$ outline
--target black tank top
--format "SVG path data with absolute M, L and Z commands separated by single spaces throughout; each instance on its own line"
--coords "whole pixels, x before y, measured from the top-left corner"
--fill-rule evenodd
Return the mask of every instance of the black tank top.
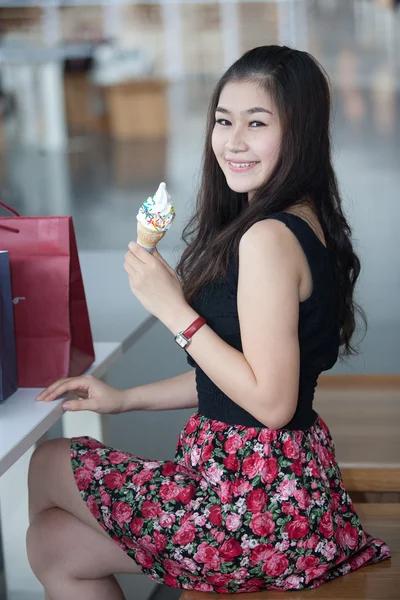
M 320 373 L 333 367 L 338 357 L 339 343 L 338 287 L 335 279 L 333 263 L 329 252 L 305 220 L 291 213 L 279 212 L 268 216 L 284 223 L 294 234 L 301 245 L 309 264 L 313 281 L 313 290 L 311 296 L 300 304 L 298 330 L 300 354 L 299 394 L 296 412 L 292 419 L 284 428 L 304 430 L 310 427 L 318 416 L 312 406 L 317 380 Z M 203 286 L 195 296 L 190 304 L 198 313 L 206 319 L 209 326 L 227 343 L 236 349 L 242 351 L 237 305 L 238 261 L 235 256 L 230 262 L 226 276 Z M 234 402 L 211 381 L 188 353 L 187 362 L 196 369 L 196 385 L 198 396 L 198 411 L 204 416 L 234 425 L 242 425 L 250 427 L 264 427 L 266 426 Z

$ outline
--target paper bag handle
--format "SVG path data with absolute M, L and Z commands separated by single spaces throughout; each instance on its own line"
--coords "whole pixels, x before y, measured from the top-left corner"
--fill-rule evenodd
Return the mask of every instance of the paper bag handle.
M 0 202 L 0 206 L 1 206 L 18 217 L 21 216 L 16 210 L 10 207 L 6 204 L 1 201 Z
M 18 217 L 20 217 L 20 214 L 14 209 L 10 207 L 6 204 L 1 201 L 0 202 L 0 206 L 1 206 L 12 213 L 13 214 Z M 0 224 L 0 229 L 3 229 L 11 232 L 18 233 L 19 233 L 19 230 L 9 226 L 3 225 Z

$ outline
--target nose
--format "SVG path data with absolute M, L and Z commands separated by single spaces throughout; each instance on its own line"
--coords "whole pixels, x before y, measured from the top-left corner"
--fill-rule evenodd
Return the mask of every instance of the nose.
M 245 151 L 248 149 L 242 133 L 240 128 L 236 128 L 232 127 L 229 132 L 229 135 L 226 142 L 225 147 L 227 152 L 236 153 Z

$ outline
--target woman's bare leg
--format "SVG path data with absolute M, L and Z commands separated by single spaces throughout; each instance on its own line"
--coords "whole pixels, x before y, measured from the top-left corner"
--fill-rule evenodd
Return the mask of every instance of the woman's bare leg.
M 29 497 L 29 513 L 31 525 L 27 535 L 27 544 L 30 549 L 32 564 L 36 560 L 38 552 L 46 542 L 47 536 L 43 536 L 40 531 L 49 527 L 51 519 L 47 513 L 51 514 L 53 509 L 59 509 L 64 516 L 63 520 L 59 516 L 59 526 L 66 522 L 68 516 L 87 528 L 105 540 L 107 549 L 105 555 L 113 559 L 113 571 L 109 565 L 108 574 L 95 578 L 101 580 L 101 589 L 107 592 L 109 600 L 121 600 L 123 596 L 119 586 L 112 574 L 120 572 L 142 574 L 141 568 L 110 537 L 103 529 L 91 513 L 81 497 L 73 475 L 70 456 L 70 439 L 56 439 L 44 443 L 35 450 L 31 460 L 28 477 Z M 69 528 L 58 530 L 60 547 L 63 548 L 63 536 L 69 538 Z M 58 600 L 64 596 L 54 595 L 52 589 L 45 587 L 46 591 L 46 600 Z M 73 585 L 79 584 L 81 589 L 86 580 L 93 578 L 83 575 Z M 80 546 L 78 540 L 74 548 L 74 554 L 80 557 Z M 44 548 L 43 553 L 51 559 L 52 555 Z M 82 597 L 88 600 L 91 596 L 85 591 Z M 104 598 L 96 592 L 96 600 Z M 89 584 L 91 590 L 95 584 L 91 580 Z M 87 533 L 79 539 L 88 538 Z M 79 596 L 71 595 L 73 597 L 79 600 Z M 68 586 L 72 585 L 70 580 Z
M 70 451 L 70 440 L 65 437 L 45 442 L 38 447 L 33 454 L 30 463 L 28 477 L 29 499 L 29 512 L 30 522 L 42 511 L 52 507 L 58 507 L 72 514 L 93 529 L 108 538 L 109 536 L 103 529 L 91 513 L 81 497 L 75 481 L 71 464 Z
M 113 574 L 118 573 L 137 573 L 137 565 L 110 537 L 106 537 L 91 528 L 69 513 L 59 508 L 52 508 L 41 512 L 33 519 L 27 534 L 27 549 L 29 561 L 33 572 L 45 588 L 48 600 L 124 600 L 124 595 Z
M 70 453 L 70 440 L 65 437 L 45 442 L 38 447 L 33 454 L 31 459 L 28 476 L 29 500 L 29 511 L 30 523 L 40 512 L 53 507 L 58 507 L 68 512 L 106 538 L 110 539 L 109 535 L 101 526 L 86 505 L 81 496 L 75 481 L 71 464 Z M 140 574 L 144 573 L 136 563 L 136 573 Z M 121 556 L 125 555 L 124 551 L 120 548 Z

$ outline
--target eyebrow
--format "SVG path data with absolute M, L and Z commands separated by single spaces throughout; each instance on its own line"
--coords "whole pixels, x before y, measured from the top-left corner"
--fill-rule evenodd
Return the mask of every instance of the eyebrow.
M 241 115 L 245 114 L 264 113 L 268 113 L 272 115 L 274 114 L 271 111 L 266 109 L 262 107 L 253 107 L 240 113 Z M 220 112 L 226 114 L 232 114 L 229 110 L 224 108 L 220 106 L 216 107 L 216 112 Z

